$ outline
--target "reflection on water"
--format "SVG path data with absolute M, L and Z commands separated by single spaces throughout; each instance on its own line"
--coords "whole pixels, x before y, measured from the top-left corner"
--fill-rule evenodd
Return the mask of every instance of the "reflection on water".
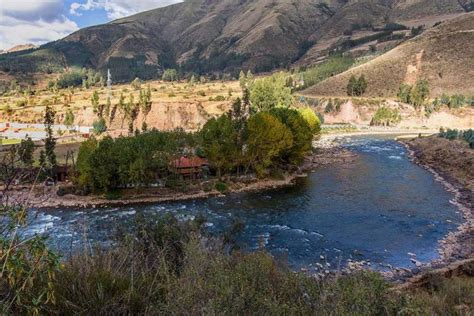
M 334 267 L 350 260 L 370 260 L 374 266 L 382 267 L 387 264 L 403 267 L 411 267 L 408 253 L 416 253 L 418 261 L 425 262 L 437 257 L 436 244 L 449 230 L 453 230 L 462 219 L 456 208 L 448 202 L 454 197 L 425 170 L 411 163 L 403 146 L 388 138 L 353 137 L 341 140 L 344 146 L 359 154 L 357 160 L 345 165 L 324 166 L 293 187 L 261 193 L 245 193 L 232 195 L 228 197 L 184 202 L 162 203 L 156 205 L 113 208 L 102 210 L 77 211 L 71 210 L 54 210 L 37 213 L 29 233 L 49 233 L 53 244 L 64 251 L 80 247 L 85 237 L 90 243 L 99 242 L 106 245 L 116 227 L 131 220 L 138 214 L 158 214 L 171 213 L 183 220 L 191 219 L 198 214 L 205 215 L 209 232 L 217 234 L 228 229 L 237 218 L 245 224 L 245 229 L 238 239 L 239 245 L 248 250 L 256 250 L 263 239 L 267 250 L 276 256 L 287 258 L 290 265 L 296 268 L 320 262 L 322 256 Z

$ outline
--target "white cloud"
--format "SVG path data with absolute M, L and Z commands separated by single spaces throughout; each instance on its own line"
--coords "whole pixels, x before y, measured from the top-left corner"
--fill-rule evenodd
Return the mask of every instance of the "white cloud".
M 62 0 L 0 0 L 0 49 L 7 49 L 20 44 L 26 44 L 31 43 L 37 45 L 64 37 L 78 29 L 77 24 L 67 18 L 64 14 L 64 5 Z
M 81 15 L 81 11 L 85 11 L 99 9 L 105 10 L 109 19 L 115 19 L 131 15 L 140 12 L 181 2 L 183 0 L 137 0 L 133 1 L 127 0 L 88 0 L 82 3 L 76 2 L 72 3 L 70 7 L 70 13 L 76 15 Z

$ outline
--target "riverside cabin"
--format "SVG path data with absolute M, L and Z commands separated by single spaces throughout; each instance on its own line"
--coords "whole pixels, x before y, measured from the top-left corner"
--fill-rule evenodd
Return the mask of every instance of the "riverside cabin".
M 208 169 L 209 165 L 207 159 L 202 158 L 198 157 L 191 157 L 183 156 L 179 158 L 172 161 L 170 165 L 170 172 L 174 173 L 182 178 L 189 178 L 193 179 L 198 178 L 202 178 L 205 173 Z

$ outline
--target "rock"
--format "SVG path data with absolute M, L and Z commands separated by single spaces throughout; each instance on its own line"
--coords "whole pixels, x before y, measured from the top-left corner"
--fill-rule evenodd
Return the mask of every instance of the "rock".
M 412 257 L 416 257 L 416 254 L 409 252 L 407 254 Z
M 325 259 L 325 256 L 321 255 L 320 254 L 320 259 L 323 260 Z

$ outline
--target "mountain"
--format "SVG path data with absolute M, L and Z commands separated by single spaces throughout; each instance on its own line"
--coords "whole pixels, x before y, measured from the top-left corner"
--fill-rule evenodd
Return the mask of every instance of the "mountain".
M 432 96 L 437 97 L 444 93 L 453 94 L 474 95 L 474 11 L 444 22 L 416 37 L 400 45 L 386 53 L 368 62 L 326 80 L 306 90 L 302 94 L 307 95 L 330 96 L 339 96 L 346 95 L 346 89 L 349 78 L 353 75 L 357 76 L 364 75 L 368 82 L 366 96 L 374 96 L 383 97 L 396 95 L 399 87 L 402 83 L 413 84 L 420 79 L 425 79 L 429 82 Z
M 387 26 L 397 25 L 403 30 L 423 23 L 428 27 L 439 21 L 471 9 L 469 0 L 226 0 L 188 0 L 181 3 L 141 13 L 105 24 L 82 29 L 61 40 L 44 45 L 40 48 L 0 56 L 0 70 L 10 73 L 41 72 L 58 72 L 71 67 L 89 67 L 104 71 L 111 68 L 115 78 L 119 80 L 129 80 L 137 76 L 144 79 L 158 77 L 165 68 L 178 68 L 185 72 L 207 73 L 218 72 L 236 73 L 241 68 L 248 68 L 258 72 L 263 72 L 294 65 L 306 65 L 319 61 L 335 50 L 343 50 L 364 44 L 370 39 L 383 38 L 395 46 L 405 35 L 394 36 L 394 29 L 387 30 Z

